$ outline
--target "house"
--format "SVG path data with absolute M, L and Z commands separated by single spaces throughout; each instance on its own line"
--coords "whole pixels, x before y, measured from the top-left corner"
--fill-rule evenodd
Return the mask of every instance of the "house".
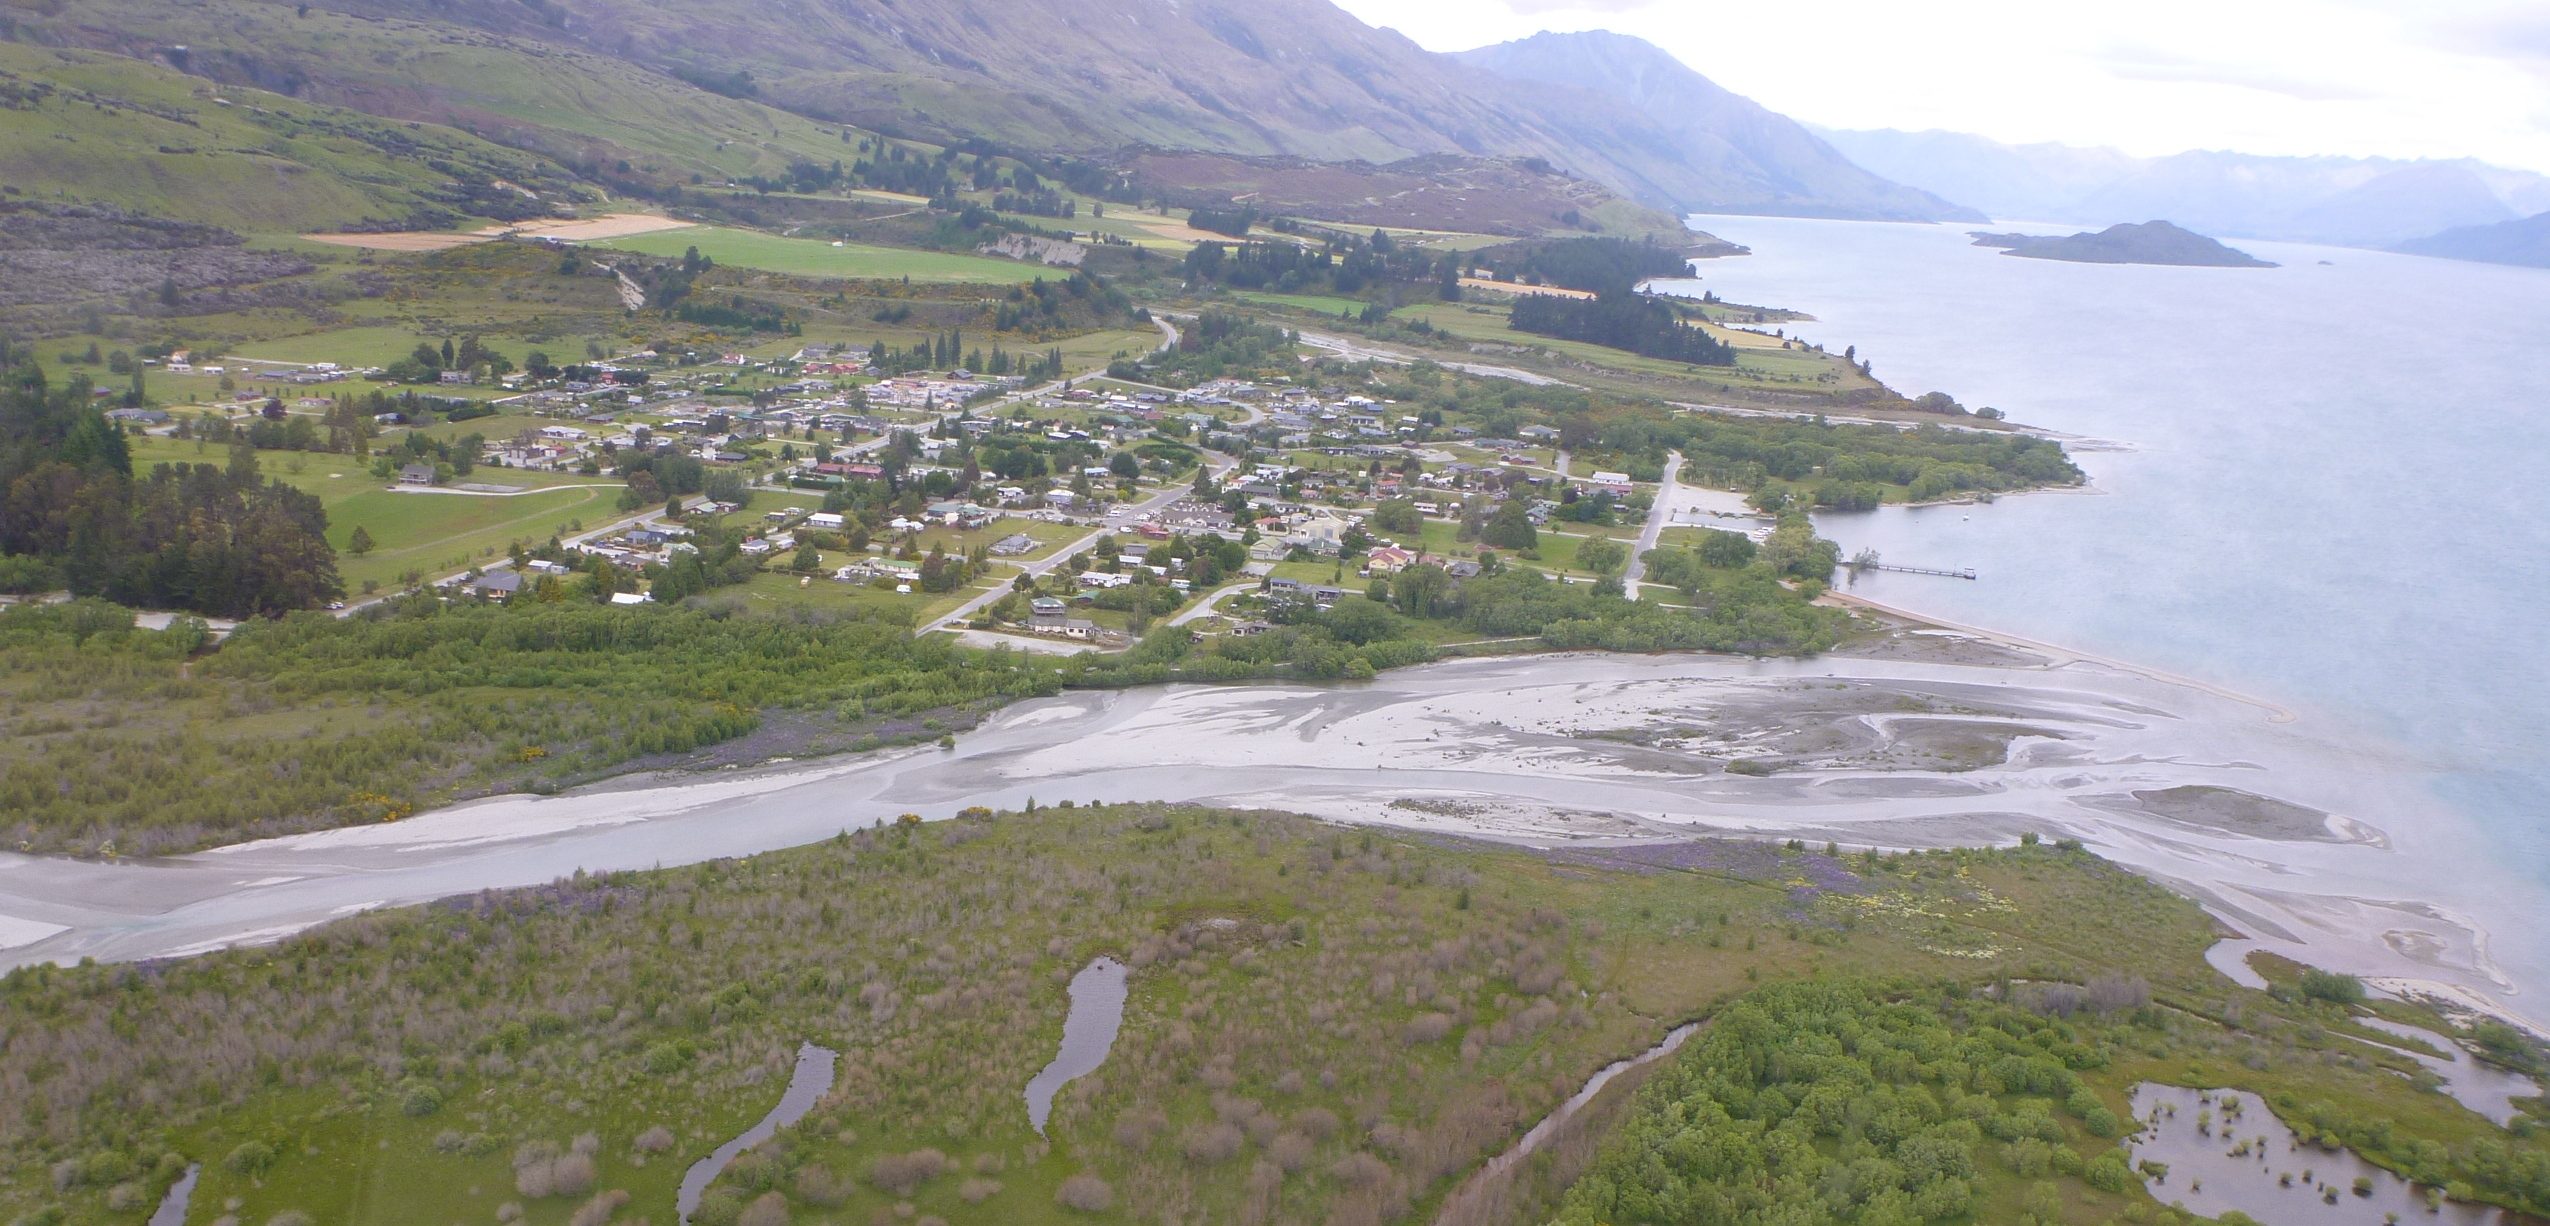
M 171 415 L 164 410 L 151 408 L 118 408 L 107 411 L 104 415 L 108 420 L 119 422 L 135 422 L 147 425 L 162 425 L 171 421 Z
M 509 569 L 488 571 L 473 585 L 473 589 L 482 597 L 502 601 L 520 591 L 523 586 L 523 576 Z
M 1547 441 L 1556 440 L 1560 434 L 1558 430 L 1550 426 L 1534 424 L 1522 427 L 1516 432 L 1520 438 L 1537 441 Z
M 1367 569 L 1374 574 L 1394 574 L 1415 563 L 1416 555 L 1409 551 L 1392 546 L 1381 546 L 1373 549 L 1368 554 Z
M 643 593 L 623 592 L 614 592 L 609 599 L 611 604 L 620 606 L 641 604 L 651 601 L 651 595 Z
M 420 486 L 432 486 L 435 482 L 435 470 L 430 466 L 422 464 L 412 464 L 402 467 L 397 478 L 402 485 Z
M 839 513 L 818 511 L 807 516 L 805 523 L 809 528 L 838 530 L 846 525 L 845 517 Z
M 1469 560 L 1456 560 L 1446 564 L 1445 569 L 1448 575 L 1454 578 L 1469 578 L 1479 575 L 1482 569 L 1477 562 Z
M 1228 632 L 1232 637 L 1254 637 L 1273 629 L 1273 623 L 1255 619 L 1240 622 L 1232 626 Z
M 1080 586 L 1085 589 L 1106 589 L 1127 586 L 1132 582 L 1132 575 L 1124 573 L 1111 573 L 1099 571 L 1081 572 L 1077 577 Z
M 1626 496 L 1632 492 L 1631 478 L 1626 474 L 1607 471 L 1594 471 L 1589 478 L 1586 484 L 1595 491 L 1611 493 L 1617 497 Z
M 1013 533 L 992 544 L 989 550 L 995 556 L 1017 556 L 1032 552 L 1036 549 L 1037 543 L 1032 536 L 1022 533 Z
M 1052 597 L 1037 597 L 1031 603 L 1031 627 L 1040 630 L 1051 628 L 1059 629 L 1067 612 L 1067 605 L 1061 599 Z
M 1048 492 L 1045 496 L 1045 501 L 1055 510 L 1069 510 L 1074 504 L 1076 497 L 1069 489 L 1056 489 Z

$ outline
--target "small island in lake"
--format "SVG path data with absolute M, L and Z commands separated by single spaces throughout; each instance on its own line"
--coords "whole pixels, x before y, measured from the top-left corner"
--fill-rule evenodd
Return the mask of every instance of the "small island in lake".
M 2273 267 L 2277 266 L 2161 219 L 2139 224 L 2121 223 L 2095 233 L 2086 232 L 2060 237 L 1970 232 L 1977 246 L 2004 248 L 2007 255 L 2078 262 L 2233 267 Z

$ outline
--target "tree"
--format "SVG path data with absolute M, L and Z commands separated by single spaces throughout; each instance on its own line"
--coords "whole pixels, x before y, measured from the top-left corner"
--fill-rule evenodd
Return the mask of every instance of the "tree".
M 1508 498 L 1488 520 L 1478 537 L 1484 544 L 1497 548 L 1518 551 L 1537 549 L 1537 531 L 1521 498 Z
M 1420 533 L 1423 528 L 1423 516 L 1412 500 L 1403 498 L 1384 500 L 1376 506 L 1370 521 L 1374 527 L 1382 531 L 1403 534 Z
M 1627 558 L 1627 550 L 1617 542 L 1601 537 L 1594 537 L 1579 544 L 1576 553 L 1576 562 L 1580 568 L 1599 574 L 1608 575 L 1622 568 Z
M 375 546 L 374 539 L 363 525 L 356 525 L 349 538 L 348 552 L 357 556 L 367 555 Z
M 1749 564 L 1757 553 L 1755 543 L 1745 534 L 1714 529 L 1704 529 L 1698 552 L 1701 560 L 1708 566 L 1723 569 L 1737 568 Z
M 810 541 L 802 546 L 797 552 L 791 565 L 792 570 L 802 573 L 813 573 L 821 568 L 822 556 L 817 546 Z

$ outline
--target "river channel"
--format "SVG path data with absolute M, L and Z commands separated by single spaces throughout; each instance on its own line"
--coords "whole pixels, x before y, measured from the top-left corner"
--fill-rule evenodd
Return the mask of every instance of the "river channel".
M 676 1208 L 680 1222 L 686 1226 L 710 1184 L 735 1157 L 775 1135 L 778 1130 L 804 1117 L 833 1085 L 839 1053 L 810 1043 L 802 1043 L 790 1080 L 778 1103 L 760 1120 L 744 1132 L 722 1144 L 687 1170 L 677 1190 Z
M 680 864 L 795 846 L 911 812 L 936 820 L 971 805 L 1154 800 L 1274 808 L 1528 844 L 1651 840 L 1698 833 L 1909 847 L 2065 835 L 2192 894 L 2272 948 L 2352 971 L 2416 980 L 2502 1003 L 2525 971 L 2491 960 L 2490 860 L 2474 853 L 2469 825 L 2389 770 L 2385 753 L 2259 703 L 2091 661 L 2012 653 L 1958 638 L 1914 635 L 1876 656 L 1761 661 L 1702 655 L 1553 655 L 1447 662 L 1346 685 L 1171 686 L 1069 694 L 1010 706 L 950 750 L 912 749 L 719 774 L 634 779 L 555 797 L 494 797 L 387 824 L 285 837 L 159 861 L 104 863 L 0 854 L 0 963 L 158 958 L 267 939 L 361 910 L 600 871 Z M 1735 757 L 1783 762 L 1768 778 L 1725 773 Z M 2483 900 L 2447 910 L 2435 898 Z

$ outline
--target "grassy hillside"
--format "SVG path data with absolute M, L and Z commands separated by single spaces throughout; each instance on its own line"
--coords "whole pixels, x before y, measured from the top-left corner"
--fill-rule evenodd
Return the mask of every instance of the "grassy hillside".
M 600 183 L 682 184 L 782 173 L 791 160 L 847 158 L 840 129 L 745 99 L 728 98 L 609 56 L 435 22 L 368 20 L 314 7 L 232 0 L 173 5 L 137 0 L 71 0 L 34 11 L 12 10 L 16 40 L 98 48 L 161 63 L 181 63 L 188 72 L 225 84 L 261 87 L 313 102 L 454 128 L 555 160 Z
M 447 128 L 394 123 L 338 107 L 317 105 L 253 89 L 223 89 L 170 68 L 100 52 L 0 43 L 0 81 L 11 101 L 0 129 L 0 179 L 17 198 L 105 201 L 133 211 L 260 232 L 342 227 L 364 223 L 448 222 L 489 212 L 536 216 L 587 195 L 554 165 Z
M 281 944 L 152 966 L 22 969 L 0 983 L 0 1075 L 23 1090 L 0 1100 L 0 1215 L 67 1226 L 129 1220 L 192 1160 L 206 1164 L 189 1219 L 265 1222 L 298 1212 L 329 1223 L 668 1221 L 681 1172 L 774 1103 L 801 1041 L 841 1051 L 839 1079 L 806 1119 L 726 1168 L 694 1219 L 703 1223 L 1425 1220 L 1467 1174 L 1609 1060 L 1645 1049 L 1676 1021 L 1719 1017 L 1608 1150 L 1674 1125 L 1655 1105 L 1805 999 L 1870 1021 L 1751 1067 L 1801 1095 L 1834 1141 L 1798 1156 L 1833 1176 L 1788 1200 L 1801 1212 L 1838 1186 L 1847 1205 L 1904 1174 L 1870 1152 L 1954 1111 L 1923 1143 L 1927 1211 L 1866 1221 L 2150 1222 L 2169 1212 L 2110 1158 L 2126 1087 L 2145 1077 L 2311 1096 L 2327 1117 L 2382 1115 L 2383 1135 L 2433 1144 L 2433 1178 L 2481 1178 L 2475 1155 L 2518 1166 L 2542 1150 L 2392 1073 L 2406 1057 L 2356 1040 L 2344 1008 L 2231 988 L 2200 960 L 2212 927 L 2194 904 L 2078 851 L 2043 847 L 1852 857 L 1713 839 L 1597 854 L 1533 852 L 1326 826 L 1278 814 L 1117 805 L 893 824 L 742 861 L 592 877 L 348 919 Z M 1047 1137 L 1028 1130 L 1020 1089 L 1056 1049 L 1070 974 L 1101 954 L 1131 965 L 1131 1000 L 1106 1064 L 1058 1096 Z M 1459 1224 L 1541 1221 L 1598 1147 L 1580 1144 L 1460 1202 Z M 1615 1188 L 1657 1166 L 1606 1158 L 1597 1175 Z M 1661 1156 L 1707 1187 L 1699 1153 L 1667 1148 Z

